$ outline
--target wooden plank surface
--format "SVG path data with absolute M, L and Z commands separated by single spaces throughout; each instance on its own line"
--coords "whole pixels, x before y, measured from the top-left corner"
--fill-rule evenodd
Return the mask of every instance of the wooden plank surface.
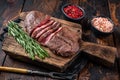
M 48 53 L 50 56 L 50 58 L 46 58 L 43 60 L 37 57 L 36 56 L 35 61 L 31 60 L 30 58 L 22 47 L 17 43 L 13 37 L 7 36 L 4 41 L 3 44 L 3 45 L 2 49 L 7 52 L 9 53 L 7 54 L 12 56 L 10 57 L 17 58 L 20 60 L 25 61 L 27 60 L 22 60 L 24 59 L 28 59 L 27 61 L 32 62 L 39 62 L 40 65 L 39 66 L 43 65 L 44 67 L 48 66 L 46 67 L 56 71 L 62 71 L 66 69 L 71 63 L 72 62 L 73 62 L 76 57 L 77 59 L 77 55 L 80 53 L 77 53 L 71 57 L 67 58 L 64 58 L 60 56 L 56 55 L 49 50 L 50 49 L 44 48 Z M 61 27 L 67 26 L 70 29 L 78 33 L 79 34 L 81 35 L 79 37 L 81 38 L 82 31 L 81 30 L 81 25 L 74 23 L 59 19 L 52 17 L 50 18 L 53 19 L 56 21 L 60 22 L 62 26 Z M 24 13 L 20 13 L 22 14 L 19 18 L 23 20 L 25 19 L 21 18 L 27 14 L 28 13 L 22 12 Z M 22 23 L 21 21 L 20 25 Z M 47 65 L 45 65 L 43 64 L 46 64 Z M 113 59 L 115 58 L 111 58 Z M 111 60 L 113 61 L 115 60 Z M 56 68 L 58 69 L 55 69 Z
M 0 2 L 0 7 L 2 8 L 0 9 L 0 33 L 2 33 L 3 31 L 2 29 L 4 28 L 2 26 L 4 26 L 5 22 L 6 22 L 17 15 L 21 11 L 22 5 L 23 4 L 23 0 L 20 1 L 16 0 L 16 2 L 14 1 L 14 2 L 10 2 L 9 0 L 6 1 L 6 0 L 1 0 L 1 2 Z M 1 48 L 0 49 L 1 56 L 3 58 L 5 57 L 5 54 L 1 51 Z M 0 44 L 2 44 L 1 41 Z M 16 6 L 16 7 L 13 7 Z M 12 13 L 10 14 L 10 13 Z M 14 12 L 13 12 L 14 11 Z M 1 46 L 0 46 L 1 47 Z M 3 63 L 2 64 L 3 64 Z
M 120 45 L 119 47 L 120 41 L 119 43 L 120 37 L 120 28 L 117 28 L 114 35 L 114 39 L 112 34 L 106 37 L 96 37 L 92 31 L 91 31 L 89 26 L 86 24 L 89 18 L 94 15 L 104 15 L 108 17 L 111 17 L 115 24 L 119 27 L 120 27 L 120 20 L 119 16 L 120 12 L 120 1 L 118 0 L 82 0 L 25 0 L 25 4 L 23 8 L 23 11 L 27 11 L 35 9 L 51 15 L 58 18 L 65 19 L 62 13 L 61 12 L 61 6 L 65 4 L 70 2 L 71 3 L 78 4 L 84 8 L 86 12 L 87 16 L 83 20 L 78 23 L 81 23 L 83 26 L 83 32 L 84 32 L 82 36 L 83 36 L 83 40 L 88 41 L 105 45 L 114 46 L 114 41 L 115 39 L 116 46 L 118 50 L 119 53 L 120 51 Z M 82 72 L 81 71 L 78 77 L 78 80 L 119 80 L 119 78 L 120 78 L 118 73 L 118 69 L 120 69 L 117 65 L 117 63 L 114 64 L 116 65 L 112 68 L 107 68 L 99 65 L 95 63 L 93 62 L 95 61 L 89 61 L 88 65 L 86 65 L 86 66 Z M 22 75 L 18 74 L 6 73 L 2 72 L 0 75 L 0 80 L 54 80 L 54 79 L 43 77 L 36 76 Z M 30 69 L 34 69 L 39 70 L 39 68 L 34 66 L 29 65 L 21 62 L 16 61 L 12 59 L 7 56 L 4 66 L 22 67 L 24 67 Z M 0 15 L 2 15 L 5 13 L 7 14 L 3 17 L 10 16 L 8 11 L 5 12 L 5 10 L 10 9 L 12 8 L 13 10 L 14 11 L 14 7 L 11 7 L 16 5 L 19 6 L 21 6 L 21 4 L 17 5 L 17 4 L 13 4 L 12 6 L 8 6 L 8 3 L 5 2 L 7 1 L 5 0 L 1 0 L 0 6 L 3 6 L 1 10 L 0 11 Z M 4 21 L 6 19 L 8 20 L 8 18 L 3 18 L 4 17 L 0 18 L 0 24 L 1 26 Z M 21 7 L 17 9 L 12 14 L 17 14 L 19 11 Z M 21 2 L 24 0 L 17 0 L 17 2 L 19 1 Z M 16 1 L 16 0 L 12 0 L 12 1 Z M 11 0 L 6 0 L 8 1 L 10 1 Z M 11 5 L 10 3 L 9 5 Z M 4 5 L 5 4 L 7 5 Z M 9 7 L 11 8 L 8 8 Z
M 109 0 L 109 5 L 110 13 L 111 17 L 115 24 L 116 30 L 115 28 L 114 37 L 115 44 L 116 46 L 118 51 L 117 58 L 118 66 L 119 72 L 120 74 L 120 16 L 119 18 L 120 10 L 120 1 L 116 0 L 112 1 L 114 0 Z
M 83 33 L 83 40 L 89 41 L 104 45 L 114 46 L 113 34 L 105 37 L 93 35 L 95 34 L 90 30 L 90 26 L 86 26 L 88 25 L 84 23 L 87 23 L 87 19 L 88 19 L 92 16 L 100 16 L 100 15 L 104 16 L 111 17 L 109 11 L 109 7 L 107 1 L 108 0 L 98 0 L 100 1 L 96 0 L 80 0 L 80 5 L 85 9 L 87 17 L 86 15 L 86 19 L 85 17 L 84 21 L 82 21 L 82 25 L 86 27 L 82 29 L 84 30 L 83 31 L 86 33 Z M 88 67 L 84 69 L 83 72 L 80 73 L 79 80 L 83 80 L 84 79 L 89 80 L 87 79 L 96 80 L 110 80 L 111 76 L 113 80 L 118 80 L 119 78 L 118 70 L 117 68 L 117 63 L 115 64 L 116 66 L 113 66 L 115 67 L 111 69 L 107 68 L 104 68 L 104 67 L 94 63 L 94 64 L 90 62 L 87 66 Z
M 9 20 L 19 14 L 22 8 L 23 2 L 23 0 L 12 0 L 12 3 L 11 0 L 1 0 L 0 3 L 0 33 L 4 32 L 3 31 L 2 29 L 6 26 L 3 25 Z M 2 52 L 0 47 L 0 65 L 4 65 L 4 61 L 5 63 L 7 58 L 8 59 L 6 56 L 7 56 L 3 51 Z M 0 80 L 6 80 L 5 77 L 6 77 L 6 73 L 2 72 L 0 75 Z M 0 42 L 1 45 L 3 43 L 1 42 Z M 10 58 L 9 60 L 11 60 Z
M 27 0 L 23 9 L 23 13 L 25 11 L 37 10 L 46 14 L 52 15 L 57 6 L 59 2 L 60 1 L 54 0 L 51 1 L 47 0 L 43 0 L 45 1 L 41 0 L 37 1 L 38 0 L 29 0 L 28 2 Z M 35 6 L 30 6 L 33 5 Z
M 9 36 L 7 36 L 4 40 L 2 49 L 9 55 L 14 58 L 16 58 L 23 61 L 27 61 L 26 60 L 32 63 L 33 62 L 37 62 L 37 60 L 40 64 L 41 62 L 40 67 L 42 63 L 45 68 L 44 62 L 47 65 L 48 64 L 47 68 L 49 68 L 55 70 L 57 70 L 53 67 L 56 67 L 58 72 L 59 70 L 63 71 L 65 68 L 66 70 L 67 65 L 68 67 L 70 63 L 74 61 L 73 60 L 77 57 L 75 56 L 79 54 L 76 54 L 71 57 L 67 58 L 63 58 L 59 56 L 55 55 L 54 54 L 53 52 L 48 49 L 45 48 L 45 51 L 46 49 L 51 57 L 49 58 L 45 58 L 47 59 L 42 60 L 38 58 L 35 59 L 35 61 L 33 61 L 30 59 L 29 58 L 27 54 L 26 52 L 25 54 L 25 50 L 15 41 L 15 39 Z M 102 63 L 103 64 L 110 67 L 111 66 L 114 64 L 115 59 L 115 55 L 117 52 L 115 48 L 114 47 L 104 46 L 96 44 L 95 44 L 88 42 L 80 41 L 80 47 L 81 45 L 80 50 L 81 50 L 85 52 L 90 56 L 88 57 L 94 56 L 94 57 L 98 62 L 99 64 L 101 60 Z M 51 18 L 61 23 L 63 27 L 64 26 L 67 26 L 78 33 L 79 33 L 80 37 L 81 40 L 81 33 L 82 35 L 81 26 L 78 24 L 74 23 L 59 19 L 52 17 Z M 18 17 L 23 20 L 24 20 L 24 19 L 23 15 L 24 17 L 27 13 L 28 12 L 24 12 L 19 15 L 22 15 Z M 51 68 L 50 67 L 50 65 L 52 65 Z M 21 21 L 20 25 L 22 23 Z M 89 47 L 90 46 L 92 47 Z M 60 61 L 62 62 L 59 62 Z

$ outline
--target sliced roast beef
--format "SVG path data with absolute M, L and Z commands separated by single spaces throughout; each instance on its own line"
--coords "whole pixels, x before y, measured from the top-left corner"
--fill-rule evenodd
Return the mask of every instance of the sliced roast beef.
M 55 21 L 51 20 L 49 22 L 43 25 L 38 27 L 35 29 L 34 30 L 31 34 L 31 37 L 36 38 L 37 35 L 40 34 L 39 32 L 43 33 L 42 32 L 43 30 L 47 28 L 49 27 L 47 26 L 53 25 L 51 24 Z
M 46 16 L 44 20 L 42 20 L 40 24 L 35 27 L 30 31 L 30 35 L 32 35 L 33 31 L 38 28 L 50 21 L 50 16 Z
M 67 27 L 61 27 L 63 28 L 56 33 L 56 34 L 51 37 L 49 38 L 51 39 L 46 40 L 45 44 L 44 45 L 48 47 L 56 53 L 62 56 L 66 57 L 71 56 L 76 53 L 79 49 L 79 35 L 75 32 L 71 30 Z
M 47 44 L 51 38 L 55 35 L 61 30 L 62 30 L 62 27 L 61 27 L 58 29 L 53 33 L 52 33 L 48 36 L 40 41 L 39 40 L 38 38 L 38 43 L 39 41 L 42 45 L 46 46 L 44 45 L 48 45 Z
M 40 36 L 39 35 L 38 41 L 40 42 L 45 38 L 46 38 L 58 29 L 59 29 L 60 25 L 60 23 L 56 22 L 55 24 L 51 25 L 51 29 L 47 30 L 45 33 Z
M 39 12 L 40 11 L 33 11 L 29 12 L 26 16 L 26 17 L 24 21 L 25 26 L 28 33 L 29 35 L 30 33 L 34 28 L 35 27 L 39 25 L 41 21 L 44 20 L 48 18 L 49 20 L 49 16 Z M 43 22 L 44 22 L 45 21 L 43 21 Z
M 60 23 L 51 19 L 50 18 L 50 17 L 44 15 L 44 18 L 43 15 L 37 12 L 31 12 L 29 13 L 28 14 L 25 19 L 25 22 L 28 30 L 27 30 L 30 35 L 31 32 L 31 37 L 35 38 L 40 44 L 47 47 L 52 51 L 55 53 L 64 57 L 66 57 L 74 55 L 79 49 L 79 40 L 80 38 L 78 33 L 71 29 L 71 28 L 64 25 L 65 26 L 61 25 L 60 24 Z
M 52 28 L 53 25 L 55 21 L 53 20 L 52 19 L 48 25 L 47 23 L 44 25 L 42 26 L 47 26 L 45 28 L 40 31 L 37 32 L 39 32 L 36 36 L 35 38 L 38 38 L 47 31 Z

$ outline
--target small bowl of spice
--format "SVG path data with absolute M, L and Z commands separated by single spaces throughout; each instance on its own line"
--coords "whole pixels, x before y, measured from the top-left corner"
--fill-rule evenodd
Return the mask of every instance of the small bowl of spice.
M 97 32 L 97 34 L 109 34 L 113 32 L 114 30 L 114 25 L 113 21 L 109 18 L 107 17 L 103 17 L 99 16 L 97 17 L 98 16 L 94 17 L 91 19 L 91 25 L 94 32 Z
M 64 4 L 66 5 L 62 6 L 62 11 L 65 16 L 66 17 L 71 20 L 76 20 L 74 21 L 80 20 L 85 16 L 85 12 L 84 9 L 77 5 L 71 4 Z

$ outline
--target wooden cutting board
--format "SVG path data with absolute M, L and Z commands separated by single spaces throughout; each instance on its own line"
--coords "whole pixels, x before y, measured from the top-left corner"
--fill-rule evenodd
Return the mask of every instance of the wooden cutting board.
M 77 53 L 71 57 L 67 58 L 64 58 L 60 56 L 56 55 L 51 51 L 47 48 L 44 47 L 44 49 L 48 51 L 49 55 L 51 56 L 50 58 L 46 58 L 43 60 L 39 59 L 41 58 L 35 57 L 35 60 L 31 60 L 28 55 L 25 51 L 21 46 L 21 45 L 18 44 L 13 37 L 9 36 L 7 36 L 4 40 L 2 48 L 7 54 L 14 58 L 18 59 L 22 61 L 33 63 L 38 65 L 39 66 L 43 66 L 49 69 L 56 71 L 64 71 L 78 56 L 78 55 L 82 54 L 80 53 L 81 52 Z M 95 61 L 99 61 L 96 63 L 100 63 L 104 65 L 109 66 L 113 65 L 115 60 L 115 55 L 117 52 L 116 48 L 108 46 L 105 46 L 93 43 L 87 42 L 85 42 L 81 40 L 80 44 L 80 51 L 86 52 L 84 53 L 88 55 L 86 56 L 90 56 L 88 57 Z M 70 27 L 71 27 L 71 29 L 78 32 L 79 30 L 80 38 L 81 39 L 83 38 L 81 38 L 82 32 L 81 25 L 79 24 L 74 23 L 67 21 L 59 19 L 52 17 L 54 20 L 58 21 L 63 25 Z M 17 18 L 21 18 L 20 19 L 24 20 L 24 16 L 28 13 L 26 12 L 24 12 L 20 14 Z M 22 22 L 21 22 L 18 24 L 22 26 Z
M 43 48 L 49 53 L 50 57 L 51 58 L 46 58 L 43 60 L 39 59 L 41 58 L 35 57 L 35 60 L 31 60 L 28 55 L 22 47 L 22 46 L 17 43 L 15 39 L 11 36 L 7 36 L 4 40 L 2 48 L 7 54 L 14 58 L 18 59 L 22 61 L 29 62 L 34 64 L 34 63 L 38 65 L 38 66 L 42 66 L 56 71 L 63 71 L 78 57 L 76 56 L 80 53 L 76 53 L 78 54 L 71 56 L 73 57 L 65 58 L 64 58 L 60 56 L 56 55 L 49 50 L 48 48 Z M 54 20 L 58 21 L 63 25 L 69 26 L 70 27 L 74 30 L 77 31 L 78 29 L 80 34 L 82 33 L 81 30 L 81 25 L 74 23 L 59 19 L 52 17 Z M 23 12 L 19 17 L 20 18 L 22 18 L 23 19 L 26 14 L 26 13 Z M 22 21 L 21 23 L 18 24 L 21 25 L 22 25 Z M 81 35 L 80 36 L 81 38 Z

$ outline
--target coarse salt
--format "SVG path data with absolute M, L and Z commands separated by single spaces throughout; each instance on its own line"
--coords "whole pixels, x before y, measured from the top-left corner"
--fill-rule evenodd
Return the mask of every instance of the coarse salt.
M 103 32 L 111 32 L 113 28 L 114 24 L 113 26 L 113 23 L 106 18 L 100 17 L 95 17 L 97 18 L 93 18 L 91 23 L 92 23 L 93 26 L 99 30 Z

